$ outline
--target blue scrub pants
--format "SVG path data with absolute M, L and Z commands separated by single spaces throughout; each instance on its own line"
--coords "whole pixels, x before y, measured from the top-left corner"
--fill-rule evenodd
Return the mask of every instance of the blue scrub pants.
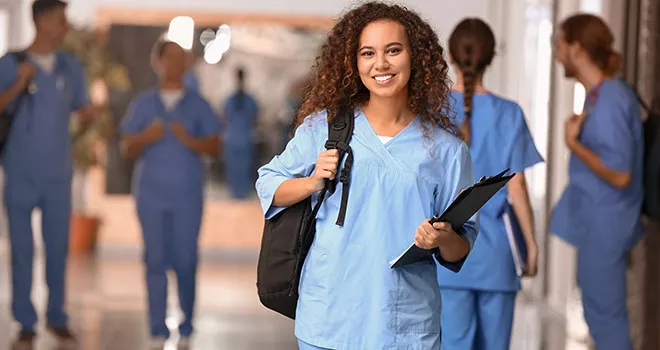
M 253 190 L 255 173 L 253 167 L 255 154 L 253 145 L 234 145 L 226 144 L 224 150 L 224 163 L 227 182 L 230 188 L 233 198 L 242 200 L 248 198 Z
M 34 244 L 31 220 L 33 210 L 38 207 L 42 210 L 42 228 L 45 252 L 46 268 L 46 280 L 49 292 L 47 311 L 47 322 L 56 327 L 67 327 L 68 318 L 64 310 L 65 296 L 65 274 L 68 249 L 71 206 L 71 180 L 45 181 L 32 181 L 22 176 L 7 174 L 4 190 L 4 199 L 8 217 L 10 236 L 12 275 L 12 314 L 25 330 L 33 331 L 38 319 L 31 299 L 33 272 Z
M 441 320 L 442 332 L 442 338 L 441 349 L 446 350 L 468 349 L 473 350 L 509 350 L 514 313 L 516 292 L 491 292 L 463 289 L 441 288 L 442 304 Z
M 585 245 L 584 249 L 578 249 L 578 262 L 577 271 L 578 283 L 581 289 L 585 320 L 589 327 L 590 333 L 598 350 L 632 350 L 632 345 L 630 335 L 630 330 L 626 299 L 626 275 L 627 259 L 624 252 L 616 253 L 607 253 L 600 250 L 594 245 Z
M 149 320 L 151 335 L 169 337 L 169 331 L 165 323 L 167 307 L 167 270 L 172 267 L 176 274 L 181 309 L 184 315 L 184 320 L 179 327 L 179 331 L 182 336 L 191 336 L 193 329 L 192 322 L 196 290 L 196 275 L 198 259 L 198 241 L 203 209 L 203 203 L 187 203 L 180 205 L 175 209 L 165 209 L 160 205 L 138 200 L 137 206 L 138 216 L 142 227 L 144 242 L 144 256 L 146 267 L 146 275 L 149 310 Z

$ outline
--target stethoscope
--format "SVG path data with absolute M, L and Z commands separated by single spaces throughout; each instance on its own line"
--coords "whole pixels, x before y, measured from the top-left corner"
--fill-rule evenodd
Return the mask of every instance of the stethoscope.
M 26 91 L 27 95 L 26 97 L 30 99 L 34 97 L 39 90 L 38 86 L 33 77 L 28 84 Z M 59 73 L 56 78 L 56 88 L 60 93 L 64 90 L 65 84 L 65 78 Z M 27 130 L 31 132 L 34 117 L 30 114 L 30 116 L 27 121 Z

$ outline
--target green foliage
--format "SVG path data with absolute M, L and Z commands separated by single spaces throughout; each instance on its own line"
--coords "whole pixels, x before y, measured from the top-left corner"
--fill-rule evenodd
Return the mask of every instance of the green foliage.
M 126 68 L 113 59 L 98 32 L 88 29 L 71 29 L 60 49 L 76 56 L 82 63 L 86 72 L 90 96 L 94 102 L 94 90 L 105 85 L 107 90 L 124 92 L 130 90 L 131 85 Z M 71 131 L 73 146 L 74 165 L 76 169 L 84 171 L 94 166 L 105 166 L 103 159 L 105 146 L 108 138 L 114 131 L 113 118 L 105 100 L 105 105 L 96 107 L 98 111 L 93 122 L 85 126 L 79 122 L 77 116 L 73 116 L 71 124 Z

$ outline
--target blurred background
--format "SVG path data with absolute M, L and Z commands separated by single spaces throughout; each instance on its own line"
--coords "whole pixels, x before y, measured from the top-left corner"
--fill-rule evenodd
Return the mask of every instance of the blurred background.
M 83 350 L 143 349 L 147 343 L 146 300 L 142 261 L 142 239 L 129 184 L 133 165 L 120 155 L 118 127 L 132 98 L 157 82 L 148 58 L 154 41 L 164 34 L 190 45 L 192 65 L 187 81 L 201 92 L 220 116 L 226 98 L 236 90 L 235 69 L 242 66 L 246 73 L 246 89 L 259 104 L 259 117 L 250 138 L 256 147 L 254 170 L 283 149 L 302 85 L 324 40 L 324 35 L 351 0 L 254 0 L 232 1 L 192 0 L 69 0 L 67 12 L 73 27 L 64 47 L 81 58 L 89 75 L 91 97 L 106 106 L 103 117 L 82 133 L 72 127 L 76 165 L 68 288 L 68 308 Z M 528 184 L 535 213 L 541 254 L 539 276 L 525 281 L 516 310 L 512 350 L 574 350 L 590 348 L 575 279 L 575 251 L 547 232 L 547 215 L 566 184 L 568 154 L 563 141 L 563 121 L 574 111 L 581 111 L 585 93 L 581 87 L 563 78 L 563 72 L 552 59 L 554 31 L 559 20 L 579 11 L 600 14 L 614 31 L 616 48 L 625 56 L 625 76 L 649 103 L 660 95 L 660 3 L 656 0 L 481 0 L 445 1 L 411 0 L 400 2 L 418 11 L 434 25 L 445 45 L 452 27 L 466 16 L 477 16 L 489 23 L 497 35 L 497 56 L 486 77 L 486 86 L 496 93 L 518 102 L 523 108 L 537 147 L 547 162 L 528 170 Z M 226 184 L 221 156 L 207 163 L 207 197 L 201 236 L 201 254 L 194 349 L 297 349 L 292 322 L 261 307 L 256 296 L 256 264 L 264 219 L 255 194 L 240 200 L 232 198 Z M 660 349 L 660 262 L 660 234 L 649 234 L 634 250 L 629 268 L 629 305 L 635 349 Z M 30 13 L 31 0 L 0 0 L 0 53 L 25 47 L 35 35 Z M 9 263 L 6 221 L 3 217 L 0 223 L 0 349 L 8 349 L 17 329 L 11 318 Z M 39 310 L 44 310 L 47 292 L 43 275 L 43 258 L 37 253 L 33 299 Z M 179 319 L 175 288 L 170 288 L 172 299 L 168 323 L 175 330 Z M 55 349 L 53 339 L 39 337 L 36 349 Z M 39 212 L 34 213 L 35 236 L 41 237 Z

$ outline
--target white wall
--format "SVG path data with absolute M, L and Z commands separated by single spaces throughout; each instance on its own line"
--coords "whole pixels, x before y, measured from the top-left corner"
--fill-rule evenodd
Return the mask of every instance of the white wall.
M 256 0 L 232 1 L 204 0 L 143 0 L 139 1 L 125 0 L 69 0 L 68 14 L 72 24 L 80 26 L 89 26 L 94 24 L 96 11 L 101 8 L 125 8 L 181 10 L 183 16 L 187 11 L 196 12 L 202 10 L 236 13 L 275 14 L 289 15 L 294 14 L 322 16 L 338 16 L 349 6 L 357 2 L 350 0 Z M 524 4 L 526 0 L 465 0 L 458 2 L 452 2 L 451 7 L 447 2 L 423 0 L 403 0 L 398 2 L 417 11 L 432 24 L 445 45 L 453 26 L 464 17 L 481 17 L 492 25 L 499 42 L 498 55 L 486 79 L 490 89 L 507 96 L 515 95 L 516 88 L 506 84 L 504 68 L 512 65 L 505 62 L 507 44 L 506 29 L 513 16 L 510 10 L 500 10 L 503 4 L 507 5 Z M 29 14 L 29 6 L 33 0 L 14 0 L 22 2 L 22 18 L 18 19 L 20 23 L 16 26 L 14 47 L 27 45 L 33 36 L 34 31 Z M 516 16 L 524 17 L 524 13 L 516 12 Z M 514 35 L 514 40 L 518 37 Z
M 139 1 L 127 0 L 69 0 L 71 21 L 81 24 L 92 24 L 96 9 L 103 7 L 135 8 L 144 9 L 179 9 L 183 12 L 205 10 L 239 13 L 245 12 L 260 14 L 297 14 L 327 16 L 334 16 L 339 14 L 348 6 L 356 2 L 345 0 L 263 0 L 228 1 L 208 0 L 189 0 L 185 1 L 173 0 L 143 0 Z M 488 0 L 466 0 L 459 3 L 452 3 L 450 7 L 446 2 L 422 0 L 404 0 L 399 2 L 416 10 L 428 18 L 441 33 L 448 33 L 457 19 L 466 16 L 480 16 L 488 18 L 490 4 Z
M 143 0 L 139 1 L 127 0 L 69 0 L 69 9 L 68 13 L 71 21 L 77 25 L 93 25 L 96 11 L 100 8 L 135 8 L 148 10 L 153 9 L 181 9 L 182 15 L 187 11 L 194 11 L 206 10 L 219 12 L 267 14 L 281 14 L 288 15 L 295 14 L 325 16 L 337 16 L 348 6 L 356 1 L 344 0 L 256 0 L 234 1 L 200 0 L 189 0 L 185 1 L 173 0 Z M 448 7 L 447 3 L 425 0 L 405 0 L 397 2 L 418 11 L 433 24 L 442 37 L 446 36 L 458 19 L 467 16 L 478 16 L 491 20 L 492 9 L 497 1 L 479 0 L 465 0 Z M 29 8 L 32 0 L 15 0 L 23 1 L 25 9 Z M 30 22 L 26 20 L 25 26 L 31 26 Z

